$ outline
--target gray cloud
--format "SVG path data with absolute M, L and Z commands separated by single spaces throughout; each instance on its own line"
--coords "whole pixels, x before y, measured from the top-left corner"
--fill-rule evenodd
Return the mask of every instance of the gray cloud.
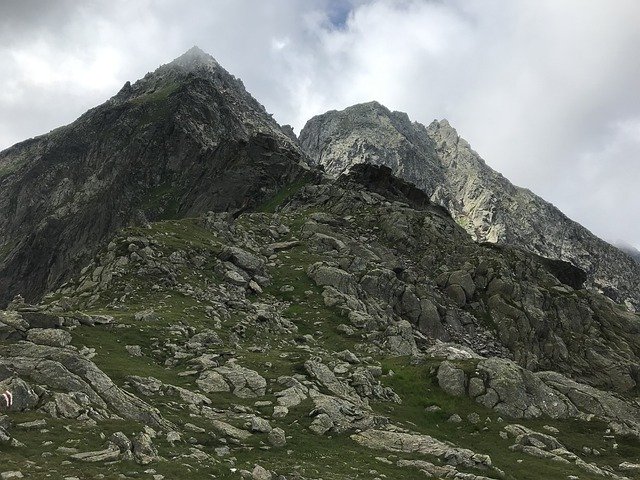
M 622 239 L 640 248 L 640 224 L 635 210 L 640 206 L 640 190 L 635 186 L 640 174 L 640 57 L 636 54 L 640 43 L 640 3 L 634 0 L 601 1 L 595 0 L 485 0 L 399 1 L 199 0 L 86 1 L 4 0 L 0 17 L 0 148 L 71 121 L 87 109 L 114 94 L 126 80 L 134 80 L 196 44 L 216 57 L 229 71 L 242 78 L 248 88 L 281 123 L 292 123 L 298 130 L 310 116 L 375 98 L 393 109 L 406 111 L 414 119 L 427 124 L 435 118 L 447 118 L 490 164 L 517 184 L 530 188 L 599 235 L 610 240 Z

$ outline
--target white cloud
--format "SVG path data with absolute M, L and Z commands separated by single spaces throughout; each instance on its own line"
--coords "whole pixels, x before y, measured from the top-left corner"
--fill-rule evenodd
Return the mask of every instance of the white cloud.
M 640 177 L 639 143 L 640 95 L 636 92 L 640 79 L 640 3 L 635 0 L 518 0 L 423 0 L 323 0 L 305 3 L 295 0 L 228 0 L 179 2 L 175 0 L 87 2 L 81 5 L 70 0 L 58 2 L 7 0 L 11 6 L 0 23 L 0 147 L 71 121 L 89 107 L 113 95 L 126 80 L 134 80 L 196 44 L 214 55 L 229 71 L 242 78 L 250 91 L 283 123 L 292 123 L 298 130 L 310 116 L 375 98 L 393 109 L 405 110 L 414 119 L 427 124 L 433 119 L 447 117 L 491 166 L 552 202 L 599 235 L 611 239 L 621 238 L 640 246 L 640 227 L 635 210 L 640 204 L 640 195 L 632 180 Z

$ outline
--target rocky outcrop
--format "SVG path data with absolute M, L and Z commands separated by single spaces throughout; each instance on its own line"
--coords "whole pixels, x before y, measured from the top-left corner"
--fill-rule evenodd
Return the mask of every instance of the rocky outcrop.
M 303 238 L 311 238 L 317 233 L 340 239 L 346 248 L 330 252 L 329 260 L 314 263 L 306 270 L 309 277 L 322 288 L 325 305 L 341 310 L 349 320 L 350 327 L 366 332 L 368 341 L 393 355 L 416 355 L 416 342 L 456 341 L 485 356 L 511 357 L 521 366 L 531 370 L 555 370 L 600 388 L 630 391 L 640 382 L 640 372 L 637 367 L 640 357 L 639 316 L 620 308 L 603 295 L 581 289 L 573 267 L 513 248 L 476 243 L 441 209 L 432 204 L 425 193 L 392 176 L 389 168 L 360 164 L 333 184 L 308 185 L 283 210 L 294 211 L 299 208 L 324 209 L 323 215 L 310 218 L 302 227 Z M 356 217 L 359 223 L 353 225 L 344 219 Z M 384 195 L 376 191 L 379 185 L 386 185 Z
M 476 243 L 426 192 L 392 174 L 391 168 L 362 163 L 337 179 L 309 177 L 286 186 L 257 212 L 243 211 L 242 205 L 200 216 L 152 221 L 170 205 L 161 190 L 159 204 L 136 216 L 137 224 L 104 239 L 105 245 L 66 283 L 33 305 L 16 296 L 0 315 L 0 438 L 4 469 L 30 478 L 48 471 L 72 478 L 145 475 L 155 478 L 230 476 L 246 478 L 386 478 L 427 476 L 457 479 L 619 477 L 635 470 L 640 448 L 637 442 L 640 318 L 596 292 L 584 290 L 584 272 L 564 261 L 551 260 L 508 246 Z M 166 138 L 169 156 L 193 175 L 193 187 L 174 204 L 179 218 L 201 183 L 215 185 L 218 177 L 208 177 L 206 159 L 216 163 L 226 151 L 229 186 L 254 179 L 236 178 L 266 153 L 250 174 L 263 172 L 297 156 L 295 146 L 274 129 L 271 143 L 256 151 L 250 132 L 273 124 L 260 113 L 228 120 L 243 111 L 244 98 L 211 60 L 194 53 L 125 89 L 110 107 L 151 113 L 161 104 L 169 111 L 195 92 L 205 104 L 184 113 L 170 131 L 150 130 L 147 146 L 163 166 L 166 158 L 155 146 Z M 157 174 L 142 153 L 132 175 L 143 192 L 148 184 L 136 175 Z M 178 79 L 184 67 L 187 86 L 167 95 L 159 78 Z M 219 130 L 221 142 L 205 155 L 192 138 L 211 140 Z M 220 191 L 199 190 L 208 200 L 237 198 L 219 185 Z M 123 206 L 117 195 L 99 197 L 104 205 Z M 196 167 L 181 157 L 181 145 L 191 150 Z M 233 104 L 217 97 L 228 87 Z M 277 183 L 266 177 L 264 196 Z M 240 141 L 240 150 L 229 149 L 228 139 Z M 106 128 L 103 151 L 111 152 Z M 111 179 L 98 169 L 97 182 Z M 519 425 L 507 425 L 506 417 L 516 417 Z M 81 203 L 74 214 L 86 220 Z M 394 129 L 405 121 L 396 115 Z M 150 94 L 158 106 L 146 105 Z
M 389 166 L 397 176 L 412 183 L 427 193 L 435 203 L 444 206 L 475 240 L 516 246 L 544 257 L 566 261 L 586 272 L 589 285 L 634 310 L 640 310 L 640 265 L 616 248 L 598 238 L 583 227 L 569 219 L 556 208 L 528 190 L 514 186 L 504 177 L 490 168 L 455 131 L 446 120 L 434 122 L 427 127 L 411 121 L 406 114 L 389 110 L 375 101 L 350 107 L 342 111 L 331 111 L 308 120 L 300 135 L 300 144 L 315 164 L 322 165 L 330 174 L 339 175 L 349 170 L 354 164 L 367 163 Z
M 371 429 L 351 436 L 356 442 L 369 448 L 385 450 L 398 453 L 415 453 L 437 457 L 443 460 L 446 464 L 470 468 L 487 469 L 492 467 L 491 458 L 487 455 L 479 454 L 467 449 L 464 449 L 447 444 L 427 435 L 422 435 Z
M 161 428 L 171 427 L 171 423 L 163 419 L 152 407 L 133 395 L 117 387 L 110 378 L 93 363 L 72 350 L 53 346 L 39 345 L 28 342 L 20 342 L 3 346 L 0 365 L 19 377 L 31 379 L 35 383 L 54 389 L 84 395 L 87 403 L 99 410 L 112 409 L 117 415 Z M 58 406 L 63 400 L 58 397 L 54 406 L 47 409 L 60 413 L 62 410 Z M 26 392 L 15 396 L 23 401 L 34 396 Z M 34 403 L 26 404 L 23 408 L 33 408 L 39 400 L 36 395 Z
M 631 434 L 640 438 L 640 408 L 631 401 L 581 383 L 576 382 L 556 372 L 531 372 L 506 359 L 490 358 L 480 360 L 473 364 L 465 363 L 466 367 L 447 361 L 442 362 L 438 368 L 437 377 L 439 385 L 448 394 L 456 396 L 469 396 L 482 405 L 495 410 L 502 415 L 512 418 L 531 418 L 546 417 L 554 419 L 573 418 L 587 419 L 591 415 L 609 423 L 612 430 L 622 434 Z

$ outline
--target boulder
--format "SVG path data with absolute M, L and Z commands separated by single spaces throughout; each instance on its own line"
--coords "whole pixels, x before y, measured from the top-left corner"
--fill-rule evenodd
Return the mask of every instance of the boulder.
M 27 340 L 37 344 L 58 347 L 65 347 L 70 343 L 72 338 L 70 333 L 66 330 L 51 328 L 31 328 L 27 334 Z
M 466 385 L 467 381 L 466 376 L 463 370 L 454 366 L 450 361 L 443 361 L 438 369 L 437 375 L 439 386 L 448 394 L 456 396 L 464 396 L 466 393 Z
M 268 437 L 269 442 L 272 446 L 277 447 L 282 447 L 286 445 L 286 438 L 285 431 L 280 428 L 274 428 L 269 432 Z
M 201 373 L 199 377 L 196 381 L 196 383 L 205 393 L 229 392 L 231 389 L 229 385 L 225 380 L 222 374 L 214 370 L 206 370 Z
M 256 371 L 243 367 L 232 361 L 230 361 L 223 366 L 215 368 L 214 371 L 221 375 L 231 385 L 233 394 L 241 398 L 248 398 L 264 396 L 266 391 L 266 380 L 260 375 Z
M 487 455 L 479 454 L 467 449 L 454 446 L 427 435 L 404 433 L 370 429 L 350 436 L 359 444 L 372 449 L 384 450 L 396 453 L 421 454 L 440 458 L 447 464 L 470 468 L 488 469 L 492 467 L 491 458 Z

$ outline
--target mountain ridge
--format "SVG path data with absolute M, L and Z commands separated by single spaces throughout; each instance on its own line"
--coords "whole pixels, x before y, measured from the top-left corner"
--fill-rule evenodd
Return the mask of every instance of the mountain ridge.
M 300 133 L 300 144 L 315 164 L 322 165 L 329 174 L 339 175 L 355 163 L 368 162 L 390 166 L 397 175 L 413 183 L 428 193 L 434 201 L 448 209 L 456 219 L 477 241 L 517 245 L 536 254 L 553 259 L 565 260 L 586 271 L 591 286 L 633 309 L 640 309 L 640 268 L 623 253 L 569 218 L 554 206 L 527 189 L 514 186 L 504 176 L 490 168 L 483 160 L 446 120 L 432 122 L 428 127 L 410 120 L 406 114 L 391 111 L 376 101 L 353 106 L 341 111 L 331 111 L 310 119 Z
M 5 305 L 17 292 L 32 300 L 59 284 L 82 265 L 105 236 L 137 219 L 165 214 L 186 215 L 211 210 L 242 209 L 309 170 L 299 149 L 257 101 L 247 93 L 241 81 L 229 74 L 212 57 L 193 49 L 171 63 L 162 66 L 133 84 L 127 82 L 119 92 L 100 106 L 91 109 L 70 124 L 0 152 L 0 186 L 4 194 L 0 198 L 0 305 Z

